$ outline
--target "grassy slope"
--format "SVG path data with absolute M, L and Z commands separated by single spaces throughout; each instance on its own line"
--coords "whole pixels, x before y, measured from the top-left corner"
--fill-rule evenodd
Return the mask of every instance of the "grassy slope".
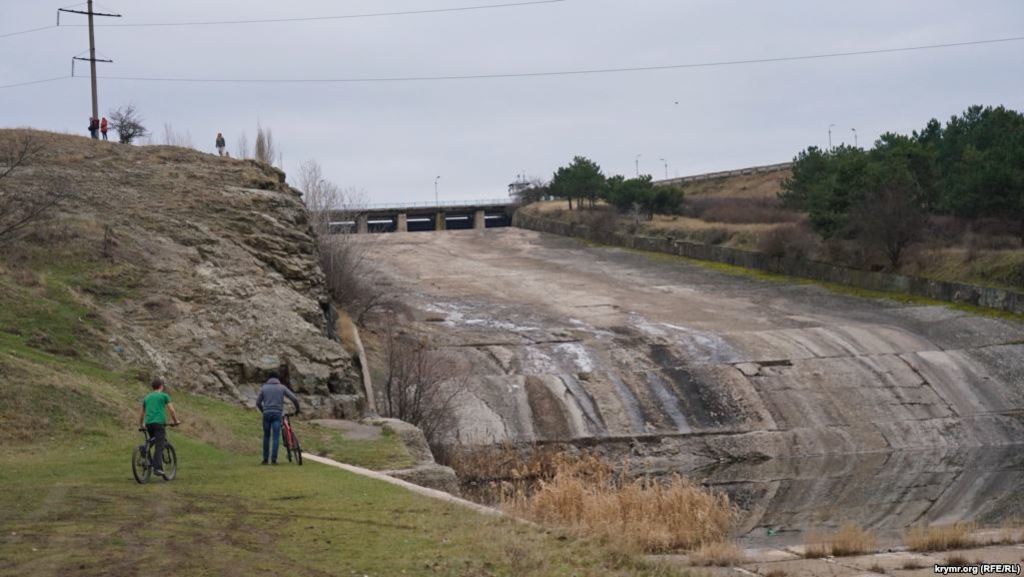
M 133 285 L 136 272 L 97 256 L 95 237 L 26 242 L 0 253 L 0 403 L 0 501 L 4 513 L 0 528 L 0 575 L 129 575 L 146 573 L 170 575 L 459 575 L 658 575 L 670 573 L 641 567 L 631 559 L 608 552 L 596 543 L 565 539 L 507 521 L 489 519 L 382 484 L 318 465 L 259 467 L 260 424 L 256 414 L 233 405 L 171 389 L 174 401 L 186 425 L 169 433 L 180 457 L 179 479 L 138 486 L 130 475 L 130 453 L 142 437 L 134 430 L 138 401 L 146 393 L 146 373 L 116 362 L 106 351 L 101 310 L 104 302 L 144 288 Z M 394 434 L 374 441 L 350 441 L 336 431 L 300 424 L 297 428 L 307 447 L 357 465 L 387 469 L 412 463 Z

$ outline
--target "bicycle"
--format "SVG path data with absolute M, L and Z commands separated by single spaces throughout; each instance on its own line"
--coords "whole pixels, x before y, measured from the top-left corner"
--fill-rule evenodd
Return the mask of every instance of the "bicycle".
M 302 466 L 302 449 L 297 436 L 294 431 L 290 423 L 288 414 L 282 414 L 282 431 L 283 443 L 287 453 L 288 462 L 293 462 L 293 457 L 296 464 Z
M 156 439 L 149 435 L 148 429 L 143 427 L 138 429 L 145 436 L 145 442 L 134 449 L 132 461 L 132 471 L 136 481 L 140 484 L 147 484 L 152 474 L 152 457 L 155 452 Z M 164 477 L 165 482 L 175 479 L 177 463 L 175 450 L 169 441 L 165 441 L 165 449 L 162 458 Z M 173 428 L 179 424 L 170 424 Z

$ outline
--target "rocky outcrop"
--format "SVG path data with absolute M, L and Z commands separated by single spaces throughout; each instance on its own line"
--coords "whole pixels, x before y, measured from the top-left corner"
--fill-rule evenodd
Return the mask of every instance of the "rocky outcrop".
M 287 186 L 283 172 L 254 162 L 221 158 L 192 150 L 158 146 L 134 147 L 40 133 L 35 136 L 45 150 L 19 178 L 63 178 L 75 183 L 78 196 L 63 207 L 60 219 L 87 243 L 101 243 L 110 269 L 122 271 L 124 279 L 99 279 L 100 291 L 89 296 L 108 336 L 109 355 L 128 364 L 151 366 L 174 386 L 241 400 L 272 371 L 278 372 L 324 416 L 359 418 L 362 406 L 360 377 L 352 358 L 332 337 L 331 305 L 319 265 L 316 243 L 298 191 Z

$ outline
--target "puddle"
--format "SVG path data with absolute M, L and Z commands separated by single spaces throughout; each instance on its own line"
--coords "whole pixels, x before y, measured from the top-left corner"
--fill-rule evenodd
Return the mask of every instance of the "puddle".
M 883 546 L 899 545 L 906 529 L 917 524 L 947 524 L 957 522 L 974 522 L 983 527 L 998 527 L 1011 520 L 1024 518 L 1024 445 L 1003 448 L 978 448 L 933 452 L 908 452 L 797 459 L 778 459 L 755 463 L 742 463 L 712 466 L 695 472 L 694 477 L 709 486 L 726 492 L 743 511 L 736 536 L 747 547 L 781 547 L 803 543 L 809 531 L 833 531 L 848 522 L 873 532 Z

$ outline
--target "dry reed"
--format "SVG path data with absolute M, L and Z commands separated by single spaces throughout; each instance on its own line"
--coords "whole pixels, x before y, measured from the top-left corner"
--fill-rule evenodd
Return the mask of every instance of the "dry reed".
M 726 541 L 707 543 L 701 546 L 689 555 L 689 561 L 691 565 L 698 566 L 708 566 L 729 567 L 739 565 L 746 561 L 746 556 L 742 549 L 732 542 Z
M 948 551 L 946 550 L 968 548 L 976 544 L 976 540 L 971 536 L 977 529 L 976 524 L 970 523 L 953 523 L 955 524 L 928 526 L 916 526 L 911 528 L 904 537 L 904 542 L 911 551 Z
M 844 525 L 836 533 L 823 533 L 813 532 L 808 535 L 805 551 L 805 557 L 812 558 L 834 556 L 848 556 L 859 555 L 874 552 L 877 547 L 877 540 L 874 535 L 859 527 L 852 525 Z
M 724 540 L 735 517 L 735 510 L 724 495 L 714 494 L 679 475 L 660 481 L 643 478 L 631 480 L 615 471 L 607 462 L 592 454 L 576 458 L 561 457 L 552 480 L 542 481 L 531 495 L 518 494 L 507 496 L 505 502 L 514 512 L 538 523 L 565 528 L 582 536 L 595 537 L 623 550 L 631 552 L 661 552 L 693 548 Z

